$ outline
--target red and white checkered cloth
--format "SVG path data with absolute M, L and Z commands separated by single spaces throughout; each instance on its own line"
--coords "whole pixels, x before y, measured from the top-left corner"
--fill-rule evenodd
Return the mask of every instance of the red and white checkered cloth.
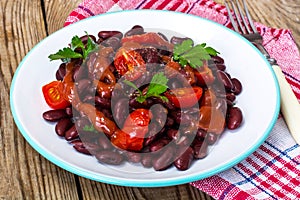
M 279 117 L 277 123 L 269 136 L 262 146 L 246 159 L 230 169 L 208 178 L 190 184 L 196 187 L 217 199 L 300 199 L 300 147 L 294 141 L 290 135 L 283 119 Z M 71 12 L 66 21 L 65 26 L 88 17 L 111 11 L 135 9 L 163 9 L 183 12 L 207 18 L 229 27 L 231 26 L 227 14 L 225 7 L 216 3 L 211 0 L 115 0 L 84 0 L 76 9 Z M 263 35 L 265 47 L 268 51 L 278 62 L 297 97 L 300 101 L 300 55 L 290 30 L 270 28 L 256 22 L 259 32 Z

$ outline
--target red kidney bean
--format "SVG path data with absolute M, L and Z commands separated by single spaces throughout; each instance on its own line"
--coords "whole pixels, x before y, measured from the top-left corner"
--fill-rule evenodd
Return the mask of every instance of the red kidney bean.
M 152 160 L 152 164 L 153 168 L 157 171 L 160 171 L 165 169 L 169 167 L 172 163 L 174 158 L 175 151 L 173 147 L 173 146 L 170 145 L 163 149 L 163 150 L 160 155 L 159 155 Z
M 148 48 L 143 48 L 139 50 L 137 50 L 141 55 L 142 56 L 144 61 L 147 63 L 159 63 L 159 61 L 158 50 L 156 48 L 150 47 L 146 47 Z M 142 83 L 147 83 L 146 81 Z
M 162 104 L 169 110 L 175 110 L 176 109 L 174 105 L 169 101 L 163 101 Z
M 206 137 L 207 133 L 206 131 L 202 129 L 198 129 L 197 132 L 196 137 L 200 140 L 202 140 Z
M 178 112 L 176 114 L 175 120 L 178 124 L 185 125 L 190 125 L 193 120 L 194 122 L 195 118 L 197 119 L 197 117 L 194 116 L 186 113 L 182 113 Z
M 96 43 L 99 44 L 101 44 L 104 40 L 105 39 L 99 38 L 98 39 Z
M 71 120 L 72 119 L 67 118 L 63 118 L 59 120 L 55 127 L 55 131 L 57 134 L 58 135 L 62 137 L 64 137 L 67 130 L 69 130 L 73 124 Z
M 147 136 L 144 140 L 144 146 L 147 146 L 155 140 L 160 135 L 161 129 L 161 128 L 157 123 L 153 122 L 149 124 L 149 130 Z
M 97 144 L 99 147 L 100 149 L 100 145 L 98 145 L 97 141 L 99 137 L 100 134 L 103 134 L 101 133 L 97 133 L 93 131 L 87 131 L 81 130 L 80 132 L 77 128 L 77 131 L 81 140 L 85 143 L 85 142 L 90 143 L 97 143 Z
M 75 125 L 78 131 L 79 132 L 83 131 L 84 127 L 86 126 L 90 126 L 91 124 L 89 120 L 86 118 L 82 117 L 80 118 L 75 120 Z
M 55 122 L 60 120 L 60 119 L 68 117 L 68 116 L 64 109 L 58 109 L 56 110 L 50 110 L 43 113 L 43 117 L 46 121 Z
M 189 39 L 191 38 L 185 37 L 179 37 L 173 36 L 170 41 L 172 44 L 180 44 L 185 40 Z
M 98 139 L 98 144 L 101 149 L 106 150 L 112 149 L 113 147 L 110 141 L 105 135 L 101 135 Z
M 111 110 L 107 109 L 103 108 L 105 109 L 101 108 L 99 109 L 99 106 L 96 107 L 96 108 L 102 112 L 105 116 L 106 117 L 111 120 L 113 120 L 113 114 L 112 116 Z
M 75 139 L 79 136 L 78 132 L 75 125 L 72 126 L 72 127 L 65 132 L 65 139 L 68 141 Z
M 59 71 L 60 70 L 57 70 L 55 75 L 56 79 L 57 80 L 62 81 L 63 79 L 64 78 L 60 76 Z
M 97 95 L 97 97 L 96 95 L 94 99 L 95 101 L 95 105 L 101 106 L 101 108 L 103 108 L 110 109 L 111 107 L 111 99 L 101 97 Z
M 77 66 L 80 66 L 83 62 L 83 58 L 71 58 L 70 62 L 74 64 L 75 68 Z M 77 48 L 73 51 L 80 53 L 82 53 L 82 49 L 81 48 Z
M 217 64 L 224 64 L 224 59 L 222 57 L 218 56 L 212 56 L 212 60 Z
M 195 140 L 194 145 L 193 143 L 194 154 L 194 158 L 197 159 L 202 159 L 207 156 L 208 145 L 206 141 L 204 139 L 203 141 L 199 140 Z
M 85 67 L 81 67 L 80 65 L 76 65 L 74 69 L 73 78 L 73 79 L 76 83 L 77 81 L 83 79 L 81 78 L 85 77 L 86 73 L 85 75 L 86 72 Z
M 104 40 L 105 40 L 113 36 L 118 37 L 120 40 L 123 36 L 123 33 L 119 31 L 101 31 L 98 33 L 98 37 Z
M 76 144 L 82 144 L 83 145 L 82 141 L 79 137 L 78 139 L 73 140 L 68 143 L 75 145 Z
M 119 153 L 114 151 L 108 150 L 105 150 L 97 152 L 97 154 L 95 154 L 96 159 L 101 163 L 109 164 L 114 165 L 119 165 L 124 161 L 124 157 Z
M 112 47 L 115 51 L 121 46 L 120 39 L 117 37 L 114 36 L 110 37 L 102 42 L 101 45 L 108 47 Z
M 79 152 L 87 155 L 91 155 L 89 151 L 83 146 L 79 145 L 77 145 L 77 144 L 72 147 L 77 150 Z
M 169 129 L 167 132 L 168 137 L 173 140 L 178 140 L 180 136 L 180 131 L 179 131 L 175 129 Z
M 243 119 L 243 115 L 241 109 L 237 107 L 232 107 L 228 109 L 227 120 L 227 127 L 229 130 L 233 130 L 237 128 L 241 125 Z
M 126 153 L 125 151 L 125 155 L 128 161 L 133 163 L 137 163 L 141 162 L 142 156 L 142 154 L 140 153 L 127 151 Z
M 166 108 L 159 104 L 157 104 L 153 105 L 150 109 L 150 110 L 153 116 L 153 118 L 158 124 L 161 128 L 164 127 L 164 126 L 166 122 L 168 111 Z
M 168 116 L 167 118 L 166 125 L 166 126 L 171 127 L 173 126 L 175 122 L 174 119 Z
M 231 80 L 234 86 L 234 87 L 233 91 L 235 95 L 239 95 L 242 91 L 242 86 L 241 82 L 237 79 L 236 78 L 232 78 Z
M 233 87 L 233 85 L 231 81 L 231 80 L 226 73 L 220 70 L 217 71 L 217 76 L 219 80 L 223 83 L 224 86 L 227 91 L 232 91 Z
M 126 98 L 121 98 L 120 100 L 119 98 L 112 108 L 113 114 L 114 119 L 116 123 L 119 127 L 122 127 L 128 115 L 128 99 Z
M 130 98 L 129 101 L 127 100 L 130 107 L 136 109 L 141 108 L 145 108 L 148 107 L 144 104 L 146 103 L 139 103 L 135 97 L 134 98 Z
M 139 25 L 134 25 L 136 26 L 133 26 L 131 30 L 130 30 L 125 33 L 125 37 L 131 36 L 134 35 L 139 35 L 144 33 L 144 29 L 143 27 Z
M 213 133 L 209 133 L 207 134 L 205 139 L 208 145 L 213 145 L 218 139 L 218 135 Z
M 234 102 L 232 102 L 228 100 L 226 100 L 227 104 L 227 110 L 232 107 L 234 106 Z
M 77 91 L 80 93 L 84 92 L 91 84 L 91 81 L 88 79 L 82 79 L 78 81 L 77 84 Z
M 90 153 L 91 154 L 93 155 L 98 154 L 96 153 L 102 149 L 99 147 L 100 146 L 92 142 L 84 141 L 83 144 L 86 150 L 88 150 Z
M 153 157 L 154 155 L 150 153 L 147 153 L 143 154 L 143 155 L 141 159 L 141 163 L 144 167 L 148 168 L 152 167 L 152 163 Z
M 236 98 L 235 94 L 230 92 L 231 93 L 226 93 L 226 99 L 232 102 L 233 102 L 237 99 Z
M 173 164 L 174 164 L 174 166 L 178 169 L 182 171 L 185 170 L 187 170 L 190 166 L 193 160 L 194 154 L 194 150 L 190 147 L 188 147 L 184 153 L 179 156 L 180 157 L 176 159 Z
M 87 44 L 88 38 L 89 38 L 94 42 L 96 42 L 96 37 L 93 35 L 85 35 L 81 37 L 80 38 L 83 44 Z
M 169 143 L 169 141 L 162 139 L 158 140 L 157 140 L 150 144 L 149 148 L 151 152 L 155 152 L 160 150 L 161 149 Z
M 217 69 L 223 71 L 227 70 L 226 69 L 226 68 L 225 64 L 216 64 Z
M 77 140 L 76 139 L 76 143 L 75 140 L 73 143 L 72 141 L 73 147 L 74 149 L 79 152 L 87 155 L 91 155 L 89 151 L 85 148 L 82 142 L 83 141 Z
M 160 35 L 164 40 L 168 41 L 168 39 L 163 33 L 159 32 L 158 31 L 158 35 Z
M 70 117 L 73 117 L 73 110 L 72 109 L 74 108 L 70 107 L 67 107 L 65 110 L 66 114 Z
M 57 80 L 63 80 L 64 77 L 66 73 L 66 63 L 62 63 L 62 65 L 61 63 L 57 71 L 56 76 Z

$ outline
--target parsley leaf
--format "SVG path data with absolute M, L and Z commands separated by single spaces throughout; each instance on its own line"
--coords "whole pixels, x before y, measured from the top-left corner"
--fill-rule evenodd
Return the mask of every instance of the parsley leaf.
M 193 41 L 190 39 L 186 39 L 188 40 L 184 40 L 180 45 L 175 45 L 174 48 L 173 53 L 174 59 L 178 60 L 176 59 L 178 58 L 179 60 L 180 55 L 183 54 L 188 51 L 193 47 Z
M 54 60 L 62 59 L 63 60 L 67 60 L 73 58 L 81 58 L 85 59 L 89 54 L 90 52 L 94 51 L 97 47 L 97 45 L 92 41 L 90 37 L 88 37 L 87 43 L 88 44 L 84 45 L 80 38 L 77 35 L 73 37 L 71 41 L 70 47 L 66 47 L 60 50 L 54 54 L 50 54 L 48 57 L 51 61 Z M 82 54 L 75 51 L 78 47 L 79 48 L 81 49 L 83 53 Z
M 74 49 L 78 48 L 84 49 L 85 48 L 84 45 L 79 37 L 77 35 L 73 37 L 71 42 L 71 46 L 72 50 L 76 50 Z
M 57 53 L 49 55 L 49 57 L 48 58 L 52 60 L 64 59 L 69 58 L 80 58 L 83 56 L 80 53 L 74 52 L 71 48 L 67 47 L 62 49 L 60 49 Z
M 206 43 L 200 44 L 193 46 L 193 41 L 190 39 L 186 39 L 188 40 L 184 40 L 181 44 L 174 45 L 173 56 L 173 60 L 178 61 L 180 65 L 184 67 L 188 64 L 193 68 L 195 68 L 203 66 L 203 62 L 204 60 L 208 60 L 213 56 L 214 56 L 220 53 L 211 47 L 206 47 Z
M 189 63 L 192 68 L 195 68 L 203 66 L 203 60 L 209 60 L 211 58 L 209 54 L 207 52 L 202 46 L 198 45 L 197 45 L 191 49 L 191 50 L 186 53 L 182 54 L 180 59 L 184 59 L 187 63 Z
M 167 102 L 169 100 L 164 96 L 160 94 L 164 93 L 167 89 L 168 88 L 167 84 L 168 80 L 166 76 L 162 72 L 155 74 L 152 78 L 150 83 L 146 94 L 143 94 L 141 90 L 133 83 L 127 80 L 124 80 L 124 84 L 125 83 L 130 86 L 137 90 L 139 93 L 139 94 L 136 99 L 139 103 L 143 103 L 147 98 L 152 97 L 157 97 L 162 99 L 162 100 Z
M 162 73 L 164 72 L 160 72 L 160 73 L 155 74 L 152 79 L 148 88 L 147 94 L 150 95 L 160 94 L 166 91 L 168 87 L 166 84 L 167 84 L 168 80 L 164 74 Z

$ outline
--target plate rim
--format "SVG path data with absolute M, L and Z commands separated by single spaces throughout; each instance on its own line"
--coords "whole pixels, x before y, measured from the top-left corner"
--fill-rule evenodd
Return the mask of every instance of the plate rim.
M 88 179 L 100 182 L 122 186 L 139 187 L 159 187 L 170 186 L 188 183 L 206 178 L 228 169 L 245 159 L 262 145 L 262 143 L 266 140 L 274 126 L 275 126 L 280 109 L 280 98 L 279 85 L 275 73 L 271 66 L 259 50 L 246 39 L 238 33 L 230 29 L 223 25 L 208 19 L 198 16 L 174 11 L 162 10 L 150 10 L 125 10 L 109 12 L 89 17 L 55 31 L 40 41 L 27 53 L 18 66 L 13 77 L 10 89 L 10 106 L 14 121 L 18 128 L 18 129 L 29 144 L 40 154 L 45 158 L 57 166 L 65 170 Z M 115 178 L 100 174 L 93 175 L 88 171 L 59 159 L 54 157 L 39 146 L 28 134 L 19 120 L 15 106 L 13 97 L 15 85 L 19 72 L 30 55 L 37 47 L 53 34 L 56 34 L 64 30 L 65 28 L 77 25 L 93 18 L 100 18 L 104 15 L 113 15 L 121 13 L 127 13 L 135 12 L 137 13 L 142 12 L 146 13 L 147 12 L 152 13 L 159 12 L 172 13 L 178 15 L 186 15 L 197 18 L 201 21 L 202 20 L 212 23 L 230 32 L 246 42 L 262 57 L 271 72 L 273 81 L 276 89 L 276 105 L 272 119 L 266 130 L 255 144 L 249 150 L 233 160 L 232 162 L 223 164 L 216 169 L 211 170 L 203 174 L 193 175 L 159 181 L 146 180 L 126 179 L 125 183 L 123 178 Z

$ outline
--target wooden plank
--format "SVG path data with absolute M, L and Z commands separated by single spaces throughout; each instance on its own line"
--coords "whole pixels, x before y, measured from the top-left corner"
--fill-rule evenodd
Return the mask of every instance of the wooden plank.
M 161 199 L 168 200 L 185 199 L 194 200 L 192 199 L 203 200 L 211 200 L 212 198 L 194 187 L 188 184 L 180 185 L 176 186 L 153 188 L 147 188 L 125 187 L 112 185 L 100 183 L 82 178 L 80 178 L 81 187 L 82 189 L 83 199 L 87 200 L 100 199 L 104 200 L 119 199 L 147 199 L 151 200 Z
M 78 195 L 74 177 L 73 175 L 55 166 L 45 159 L 34 150 L 31 147 L 22 136 L 16 127 L 9 109 L 9 92 L 13 74 L 21 60 L 31 48 L 46 36 L 46 31 L 41 6 L 41 1 L 37 0 L 23 0 L 17 1 L 1 0 L 0 13 L 0 46 L 1 50 L 0 65 L 0 83 L 1 87 L 0 100 L 0 110 L 1 114 L 0 125 L 0 175 L 1 179 L 0 184 L 0 199 L 76 199 Z
M 44 1 L 44 5 L 46 21 L 48 32 L 50 34 L 62 28 L 67 17 L 73 9 L 77 7 L 80 2 L 81 4 L 82 0 L 74 0 L 70 1 L 60 0 L 54 0 L 52 1 Z

